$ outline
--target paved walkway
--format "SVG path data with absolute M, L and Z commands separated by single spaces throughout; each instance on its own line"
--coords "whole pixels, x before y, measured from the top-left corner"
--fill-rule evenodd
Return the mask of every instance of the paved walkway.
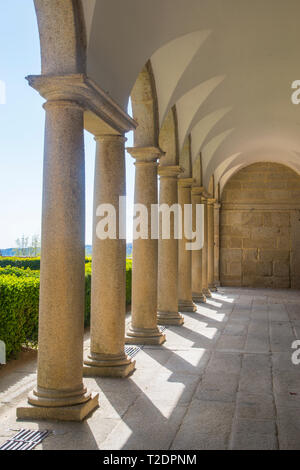
M 130 379 L 85 379 L 89 389 L 100 393 L 100 408 L 84 423 L 32 422 L 23 422 L 15 420 L 15 407 L 26 398 L 28 391 L 33 388 L 36 380 L 35 369 L 37 360 L 30 354 L 19 361 L 15 361 L 0 370 L 0 445 L 20 429 L 48 429 L 54 432 L 36 449 L 163 449 L 300 449 L 300 367 L 292 364 L 292 342 L 300 337 L 300 292 L 283 290 L 221 288 L 206 305 L 199 305 L 197 313 L 184 314 L 185 322 L 184 327 L 170 327 L 167 331 L 167 342 L 161 348 L 147 347 L 136 355 L 137 369 Z M 86 340 L 85 349 L 89 346 Z

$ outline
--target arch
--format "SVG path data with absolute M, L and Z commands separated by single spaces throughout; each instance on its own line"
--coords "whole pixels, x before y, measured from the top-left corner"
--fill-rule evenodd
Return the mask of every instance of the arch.
M 202 186 L 203 182 L 202 167 L 202 159 L 201 152 L 192 164 L 192 174 L 196 186 Z
M 159 123 L 158 108 L 155 82 L 150 61 L 148 61 L 139 74 L 131 93 L 131 97 L 133 116 L 134 120 L 138 123 L 138 126 L 134 133 L 134 143 L 136 147 L 158 147 Z
M 185 71 L 203 44 L 211 33 L 208 29 L 203 31 L 196 31 L 177 38 L 169 42 L 160 48 L 152 55 L 151 60 L 152 65 L 156 80 L 159 105 L 160 125 L 162 124 L 169 109 L 175 104 L 172 100 L 173 95 Z
M 231 174 L 226 183 L 221 198 L 221 220 L 220 235 L 221 283 L 226 286 L 287 288 L 299 286 L 299 264 L 291 260 L 299 258 L 299 246 L 298 241 L 299 223 L 300 173 L 285 163 L 261 160 L 253 163 L 244 164 L 243 168 L 235 166 L 227 172 Z
M 232 108 L 230 107 L 217 109 L 217 110 L 209 114 L 205 115 L 205 117 L 200 120 L 193 128 L 191 132 L 192 138 L 192 158 L 196 157 L 202 149 L 203 144 L 204 144 L 207 137 L 215 126 Z
M 182 151 L 180 152 L 179 159 L 179 164 L 180 166 L 183 170 L 184 171 L 181 176 L 183 178 L 188 178 L 192 177 L 192 165 L 191 144 L 191 135 L 189 135 L 186 139 Z
M 177 112 L 175 106 L 173 106 L 168 113 L 160 130 L 159 139 L 159 145 L 165 154 L 160 160 L 161 165 L 179 165 L 179 157 L 178 134 Z
M 37 17 L 40 40 L 41 52 L 42 74 L 49 74 L 58 75 L 67 74 L 84 73 L 86 69 L 86 38 L 84 18 L 81 0 L 34 0 L 34 3 Z
M 214 175 L 211 175 L 208 186 L 208 193 L 213 197 L 215 197 L 215 182 Z
M 288 152 L 286 154 L 282 154 L 281 152 L 269 154 L 265 152 L 255 153 L 246 155 L 239 153 L 233 155 L 225 159 L 218 167 L 215 171 L 217 182 L 220 182 L 220 186 L 221 194 L 227 182 L 235 173 L 251 164 L 258 163 L 263 161 L 268 162 L 283 164 L 300 174 L 300 165 L 299 158 L 296 153 L 292 153 Z
M 191 131 L 193 120 L 197 114 L 201 106 L 204 102 L 217 87 L 221 84 L 225 77 L 226 76 L 215 76 L 208 80 L 199 84 L 199 85 L 190 90 L 177 101 L 176 106 L 178 113 L 178 122 L 179 144 L 180 148 L 182 148 L 186 137 L 189 133 Z

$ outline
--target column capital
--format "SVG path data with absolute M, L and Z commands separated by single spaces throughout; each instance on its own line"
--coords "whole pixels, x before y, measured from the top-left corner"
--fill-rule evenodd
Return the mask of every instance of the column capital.
M 158 167 L 158 175 L 163 178 L 165 177 L 170 178 L 177 178 L 179 174 L 180 174 L 184 171 L 183 170 L 179 165 L 162 165 Z
M 192 178 L 183 178 L 179 177 L 178 180 L 178 186 L 181 188 L 191 188 L 194 182 L 194 179 Z
M 84 125 L 86 129 L 94 135 L 115 133 L 120 134 L 136 129 L 137 124 L 115 101 L 92 80 L 84 74 L 69 74 L 65 75 L 33 75 L 26 77 L 29 85 L 38 91 L 42 97 L 49 101 L 59 101 L 64 100 L 76 102 L 83 107 L 85 114 Z
M 128 139 L 123 136 L 125 135 L 113 134 L 104 134 L 100 135 L 96 135 L 94 136 L 94 140 L 97 142 L 111 142 L 120 141 L 121 143 L 125 143 L 127 140 Z
M 209 192 L 204 188 L 203 193 L 202 191 L 202 195 L 203 203 L 208 204 L 206 205 L 212 204 L 216 201 L 215 200 Z
M 221 207 L 222 206 L 221 203 L 217 202 L 215 202 L 214 205 L 214 209 L 219 210 Z
M 216 203 L 216 199 L 214 198 L 210 198 L 212 197 L 208 198 L 207 199 L 207 204 L 210 205 L 214 205 Z
M 78 102 L 73 100 L 63 99 L 65 100 L 53 100 L 47 101 L 42 105 L 45 110 L 47 110 L 53 108 L 76 108 L 80 110 L 84 111 L 84 107 Z
M 127 152 L 136 160 L 136 163 L 148 163 L 155 162 L 165 154 L 160 148 L 156 147 L 130 147 L 126 148 Z
M 202 186 L 194 186 L 191 191 L 192 195 L 197 195 L 201 196 L 202 195 L 204 191 L 204 187 Z

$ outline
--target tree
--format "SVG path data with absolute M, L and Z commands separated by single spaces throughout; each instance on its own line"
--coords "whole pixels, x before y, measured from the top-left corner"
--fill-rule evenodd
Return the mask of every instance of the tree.
M 40 239 L 39 235 L 33 235 L 32 238 L 30 250 L 30 256 L 35 257 L 37 257 L 40 253 L 40 249 L 41 245 L 40 243 Z
M 16 242 L 17 248 L 14 250 L 15 256 L 21 257 L 25 257 L 28 253 L 28 237 L 25 237 L 24 233 L 22 236 L 22 237 L 17 239 Z
M 19 257 L 23 257 L 27 256 L 32 257 L 37 257 L 40 253 L 40 239 L 39 235 L 33 235 L 31 238 L 31 243 L 29 246 L 29 237 L 25 237 L 23 233 L 22 237 L 17 239 L 16 242 L 17 247 L 14 251 L 14 255 Z

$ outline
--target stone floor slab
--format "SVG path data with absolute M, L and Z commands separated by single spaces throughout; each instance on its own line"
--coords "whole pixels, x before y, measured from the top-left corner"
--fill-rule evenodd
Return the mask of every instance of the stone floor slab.
M 126 379 L 98 377 L 84 378 L 85 383 L 91 392 L 98 393 L 100 406 L 88 419 L 81 423 L 30 420 L 24 421 L 16 419 L 16 409 L 26 398 L 36 381 L 36 352 L 21 355 L 20 360 L 12 361 L 6 366 L 0 366 L 0 445 L 22 428 L 37 429 L 48 429 L 52 432 L 37 449 L 159 449 L 163 450 L 174 449 L 300 449 L 300 366 L 293 365 L 291 343 L 300 336 L 300 291 L 260 289 L 220 288 L 206 304 L 197 304 L 197 312 L 184 312 L 185 322 L 182 327 L 170 326 L 165 332 L 168 341 L 161 346 L 146 346 L 135 356 L 136 370 L 132 376 Z M 89 351 L 89 333 L 85 334 L 84 350 Z

